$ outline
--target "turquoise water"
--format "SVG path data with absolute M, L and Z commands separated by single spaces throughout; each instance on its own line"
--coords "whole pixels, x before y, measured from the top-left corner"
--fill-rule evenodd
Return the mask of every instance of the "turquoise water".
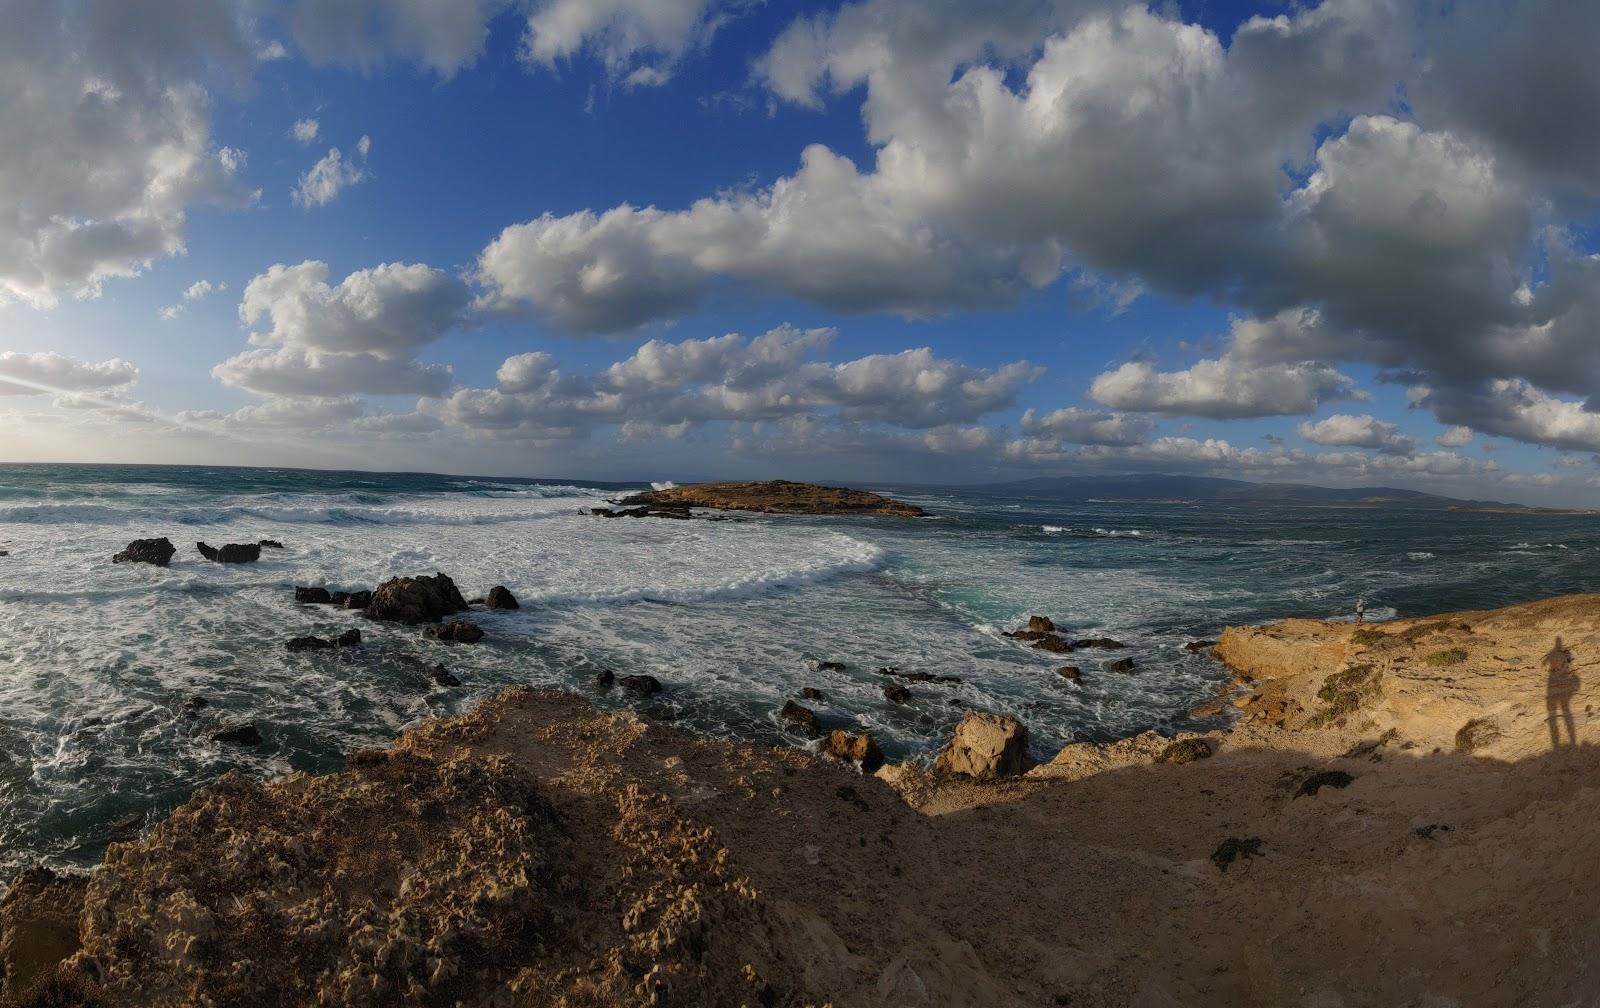
M 95 861 L 115 824 L 152 820 L 231 766 L 261 775 L 338 766 L 344 753 L 515 683 L 583 690 L 605 707 L 629 701 L 591 687 L 598 670 L 652 673 L 668 687 L 646 707 L 692 732 L 792 745 L 775 712 L 804 685 L 826 692 L 816 710 L 827 726 L 871 730 L 895 757 L 926 757 L 966 707 L 1012 712 L 1029 724 L 1039 757 L 1067 742 L 1190 726 L 1185 711 L 1210 694 L 1223 670 L 1182 645 L 1232 624 L 1347 613 L 1361 595 L 1375 618 L 1492 606 L 1596 587 L 1597 529 L 1591 516 L 1076 504 L 900 490 L 934 515 L 925 520 L 758 517 L 736 523 L 593 519 L 581 510 L 633 486 L 436 476 L 177 467 L 0 466 L 0 608 L 0 870 L 40 859 L 67 866 Z M 293 585 L 368 588 L 391 575 L 448 572 L 470 597 L 504 583 L 525 603 L 521 612 L 475 614 L 488 639 L 473 647 L 427 642 L 416 629 L 372 624 L 344 611 L 294 604 Z M 1048 614 L 1073 632 L 1120 638 L 1139 665 L 1131 675 L 1103 671 L 1104 655 L 1042 656 L 999 635 L 1032 613 Z M 130 538 L 168 534 L 181 549 L 168 570 L 108 562 Z M 333 634 L 356 625 L 367 641 L 359 653 L 290 655 L 281 642 L 306 633 Z M 284 541 L 254 566 L 205 563 L 192 545 L 264 539 Z M 911 684 L 913 704 L 886 703 L 879 666 L 963 677 L 962 685 Z M 252 720 L 266 740 L 257 750 L 222 747 L 209 738 L 222 722 Z M 409 658 L 446 663 L 464 685 L 442 689 L 419 675 Z M 1064 662 L 1085 668 L 1081 688 L 1052 674 Z M 818 672 L 816 660 L 848 662 L 845 672 Z M 209 702 L 198 714 L 184 711 L 195 695 Z

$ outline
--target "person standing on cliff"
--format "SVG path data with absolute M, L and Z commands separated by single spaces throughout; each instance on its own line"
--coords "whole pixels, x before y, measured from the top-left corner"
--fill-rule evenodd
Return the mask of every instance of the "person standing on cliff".
M 1364 624 L 1366 611 L 1366 607 L 1364 598 L 1358 598 L 1355 608 L 1355 624 L 1359 626 Z

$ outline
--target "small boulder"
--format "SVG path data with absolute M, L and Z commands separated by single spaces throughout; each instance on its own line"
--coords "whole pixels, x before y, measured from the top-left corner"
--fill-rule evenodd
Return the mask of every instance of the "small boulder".
M 1202 704 L 1190 710 L 1190 716 L 1199 719 L 1210 718 L 1219 716 L 1225 711 L 1225 704 L 1219 701 Z
M 334 643 L 337 647 L 344 648 L 349 648 L 361 646 L 362 641 L 362 636 L 359 629 L 352 628 L 343 632 L 339 637 L 335 638 Z
M 338 646 L 332 641 L 314 636 L 303 636 L 289 640 L 285 646 L 290 652 L 299 652 L 315 650 L 331 650 Z
M 372 591 L 357 591 L 355 592 L 333 592 L 330 600 L 331 604 L 353 610 L 366 609 L 371 603 L 373 595 Z
M 163 567 L 167 567 L 177 549 L 167 537 L 134 540 L 122 551 L 113 557 L 113 563 L 147 563 Z
M 262 548 L 277 549 L 283 549 L 284 547 L 280 541 L 269 539 L 263 539 L 258 542 L 258 546 Z
M 183 707 L 184 712 L 188 714 L 192 714 L 209 706 L 209 702 L 206 697 L 199 695 L 194 695 L 185 700 Z
M 1074 646 L 1080 648 L 1094 648 L 1114 650 L 1126 648 L 1124 644 L 1116 640 L 1106 637 L 1084 638 L 1074 641 Z
M 622 676 L 618 681 L 621 687 L 631 693 L 644 696 L 653 695 L 662 691 L 662 685 L 654 676 L 644 674 Z
M 1061 637 L 1052 633 L 1046 633 L 1035 640 L 1033 644 L 1034 648 L 1048 653 L 1059 654 L 1070 653 L 1075 646 Z
M 828 660 L 820 660 L 815 663 L 815 667 L 818 671 L 827 672 L 841 672 L 847 669 L 846 663 Z
M 912 694 L 906 687 L 896 684 L 891 684 L 883 687 L 882 692 L 885 699 L 896 704 L 907 704 L 912 702 L 913 698 Z
M 216 549 L 203 542 L 197 542 L 196 547 L 206 560 L 221 563 L 252 563 L 259 560 L 261 548 L 259 543 L 245 544 L 227 544 Z
M 821 734 L 820 726 L 817 717 L 813 711 L 793 701 L 787 701 L 780 712 L 780 717 L 791 725 L 801 734 L 808 738 L 818 738 Z
M 426 635 L 441 642 L 470 644 L 480 642 L 484 635 L 482 628 L 476 624 L 462 621 L 451 621 L 427 628 Z
M 1031 765 L 1027 755 L 1028 733 L 1026 727 L 1016 719 L 984 711 L 968 711 L 957 726 L 950 742 L 937 759 L 935 767 L 941 773 L 966 775 L 981 781 L 1023 774 Z
M 1184 764 L 1211 757 L 1213 753 L 1210 743 L 1206 739 L 1196 738 L 1172 741 L 1158 754 L 1155 761 L 1159 763 Z
M 439 573 L 433 576 L 392 578 L 377 587 L 366 610 L 369 618 L 384 621 L 400 622 L 409 625 L 440 622 L 445 616 L 467 611 L 468 605 L 449 576 Z
M 1052 632 L 1056 629 L 1052 620 L 1047 617 L 1034 615 L 1029 617 L 1027 625 L 1027 630 L 1031 632 L 1044 633 Z
M 1215 640 L 1195 640 L 1186 644 L 1184 648 L 1187 652 L 1196 653 L 1206 651 L 1215 646 L 1218 642 Z
M 613 671 L 609 669 L 602 669 L 596 676 L 594 682 L 597 687 L 603 689 L 608 689 L 612 687 L 615 681 L 615 675 Z
M 263 739 L 258 730 L 253 724 L 246 723 L 226 727 L 214 733 L 211 737 L 215 741 L 227 744 L 242 746 L 257 746 L 263 743 Z
M 1123 658 L 1109 662 L 1106 666 L 1109 670 L 1114 672 L 1125 673 L 1133 671 L 1135 667 L 1135 661 L 1131 658 Z
M 816 701 L 821 701 L 825 699 L 824 693 L 819 689 L 812 687 L 805 687 L 800 690 L 800 696 L 804 699 Z
M 436 664 L 430 671 L 430 676 L 437 685 L 445 687 L 458 687 L 462 684 L 459 679 L 449 672 L 446 666 L 442 664 Z
M 327 589 L 320 587 L 297 587 L 295 589 L 295 602 L 306 604 L 330 604 L 333 599 Z
M 856 764 L 864 774 L 874 774 L 884 763 L 884 755 L 869 734 L 853 735 L 837 729 L 829 733 L 824 748 L 825 754 L 840 760 Z
M 496 586 L 489 591 L 487 598 L 488 608 L 500 610 L 517 610 L 521 608 L 519 602 L 509 590 L 503 586 Z
M 1061 666 L 1055 670 L 1057 675 L 1066 680 L 1073 683 L 1079 683 L 1081 680 L 1081 669 L 1076 666 Z

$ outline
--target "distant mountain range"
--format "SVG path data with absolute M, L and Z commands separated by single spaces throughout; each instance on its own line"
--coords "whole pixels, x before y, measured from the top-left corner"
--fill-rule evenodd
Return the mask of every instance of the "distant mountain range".
M 1187 503 L 1217 503 L 1242 506 L 1276 504 L 1311 506 L 1526 512 L 1547 510 L 1502 502 L 1460 499 L 1392 487 L 1333 488 L 1291 483 L 1259 483 L 1225 478 L 1153 474 L 1147 475 L 1048 477 L 967 487 L 988 494 L 1045 498 L 1076 502 L 1103 501 L 1133 501 Z

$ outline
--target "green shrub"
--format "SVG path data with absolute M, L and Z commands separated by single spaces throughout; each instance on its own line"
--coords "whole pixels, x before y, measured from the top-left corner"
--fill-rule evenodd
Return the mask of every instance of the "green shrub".
M 1427 665 L 1434 667 L 1443 667 L 1455 665 L 1464 662 L 1468 657 L 1465 651 L 1457 648 L 1438 651 L 1425 656 L 1422 660 Z

